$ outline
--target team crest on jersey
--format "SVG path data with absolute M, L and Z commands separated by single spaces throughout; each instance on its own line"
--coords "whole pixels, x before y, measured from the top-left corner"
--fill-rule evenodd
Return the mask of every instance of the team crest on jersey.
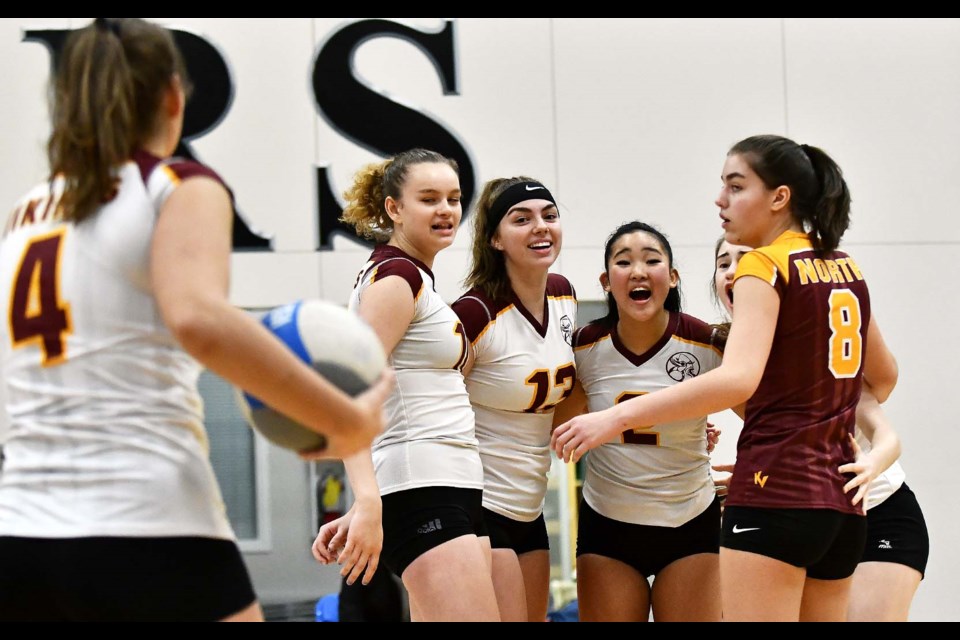
M 568 345 L 572 346 L 573 327 L 573 323 L 569 316 L 565 315 L 560 319 L 560 326 L 563 337 L 565 341 Z
M 666 371 L 670 378 L 678 383 L 690 378 L 696 377 L 701 372 L 701 366 L 699 360 L 692 354 L 686 352 L 682 352 L 673 355 L 668 361 L 666 365 Z

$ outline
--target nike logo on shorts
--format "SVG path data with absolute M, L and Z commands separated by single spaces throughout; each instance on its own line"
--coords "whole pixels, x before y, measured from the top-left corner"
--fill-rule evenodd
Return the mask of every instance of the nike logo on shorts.
M 740 528 L 739 526 L 735 525 L 732 530 L 732 534 L 737 534 L 756 531 L 760 531 L 760 528 Z

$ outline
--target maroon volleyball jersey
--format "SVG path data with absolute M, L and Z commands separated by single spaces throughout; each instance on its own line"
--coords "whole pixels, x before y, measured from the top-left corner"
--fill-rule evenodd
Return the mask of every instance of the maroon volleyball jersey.
M 841 490 L 849 478 L 840 474 L 837 468 L 855 459 L 848 435 L 853 433 L 862 380 L 862 363 L 871 313 L 867 284 L 857 264 L 845 252 L 837 251 L 816 255 L 807 234 L 787 231 L 769 246 L 752 251 L 741 259 L 735 278 L 758 277 L 775 288 L 781 303 L 773 344 L 760 385 L 747 404 L 744 427 L 739 438 L 736 467 L 726 504 L 750 507 L 828 509 L 854 514 L 863 514 Z

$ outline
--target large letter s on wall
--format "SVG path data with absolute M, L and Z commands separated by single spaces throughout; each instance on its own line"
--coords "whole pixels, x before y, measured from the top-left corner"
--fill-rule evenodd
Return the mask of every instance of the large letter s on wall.
M 429 57 L 436 68 L 446 95 L 456 95 L 459 90 L 457 85 L 454 23 L 448 20 L 440 32 L 426 33 L 396 22 L 372 19 L 352 23 L 333 33 L 320 47 L 313 71 L 313 88 L 319 112 L 336 131 L 365 149 L 386 157 L 416 147 L 429 148 L 455 160 L 459 163 L 463 210 L 468 211 L 476 190 L 476 176 L 474 166 L 466 149 L 453 133 L 423 114 L 391 100 L 363 85 L 353 74 L 353 58 L 357 50 L 364 42 L 381 37 L 399 38 L 412 44 Z M 332 249 L 332 234 L 342 233 L 356 239 L 353 229 L 339 221 L 342 209 L 332 189 L 326 167 L 317 167 L 320 249 Z

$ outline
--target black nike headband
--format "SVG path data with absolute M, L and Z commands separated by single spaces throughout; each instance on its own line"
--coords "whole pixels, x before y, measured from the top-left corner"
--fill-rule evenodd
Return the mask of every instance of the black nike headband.
M 522 182 L 511 186 L 498 196 L 489 210 L 486 233 L 488 239 L 492 238 L 501 221 L 514 206 L 525 201 L 534 199 L 551 201 L 556 207 L 556 202 L 549 190 L 539 182 Z

